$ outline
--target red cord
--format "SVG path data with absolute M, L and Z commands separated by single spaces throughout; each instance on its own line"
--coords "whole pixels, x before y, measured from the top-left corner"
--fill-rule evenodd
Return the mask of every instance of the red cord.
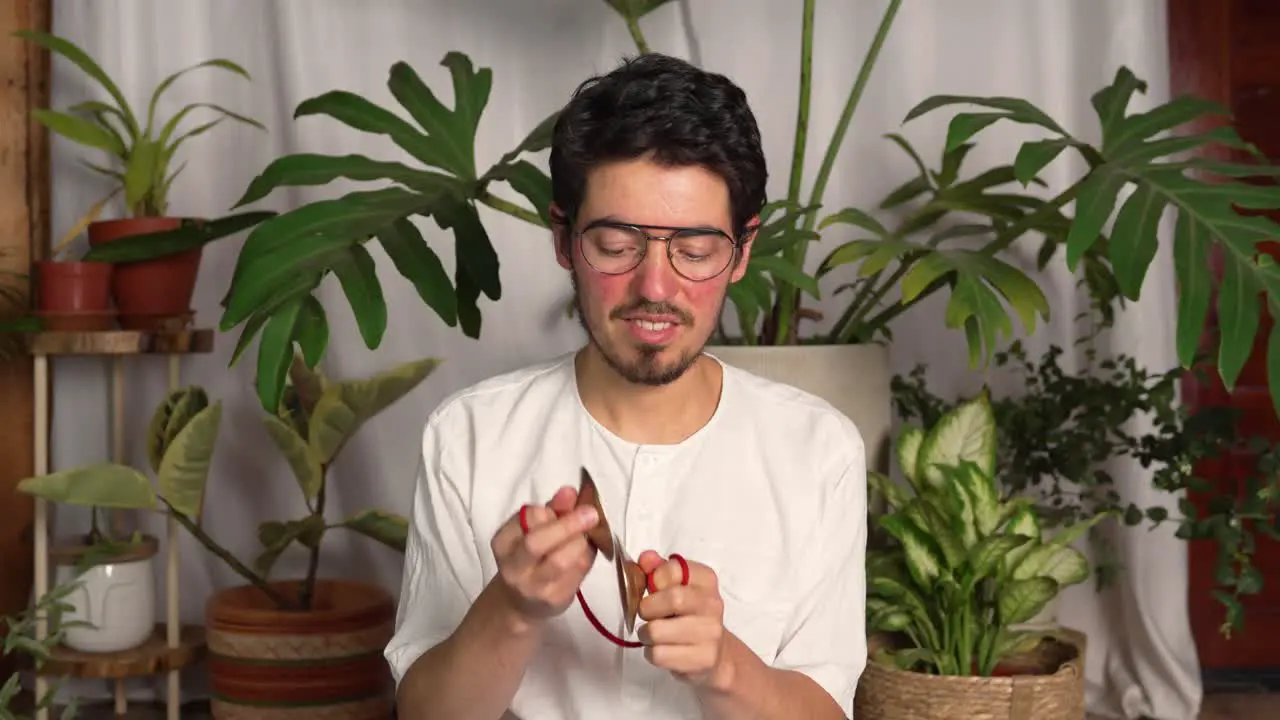
M 581 591 L 577 590 L 576 595 L 577 599 L 585 615 L 594 628 L 607 639 L 618 646 L 626 648 L 639 648 L 645 646 L 641 642 L 625 640 L 608 631 L 591 610 Z M 682 572 L 682 585 L 686 587 L 689 583 L 690 570 L 687 562 L 683 556 L 674 553 L 669 556 L 680 564 Z M 521 507 L 519 514 L 519 522 L 523 533 L 527 535 L 530 530 L 527 519 L 527 511 L 530 506 L 526 505 Z M 646 575 L 646 584 L 649 592 L 654 594 L 657 590 L 652 572 Z

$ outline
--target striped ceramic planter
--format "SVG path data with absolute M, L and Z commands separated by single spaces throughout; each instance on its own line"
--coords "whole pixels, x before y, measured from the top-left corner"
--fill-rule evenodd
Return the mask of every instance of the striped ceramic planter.
M 207 602 L 206 619 L 212 714 L 218 720 L 384 720 L 392 715 L 394 686 L 383 653 L 393 631 L 396 604 L 389 593 L 376 585 L 342 580 L 321 580 L 317 582 L 314 610 L 306 612 L 280 611 L 257 589 L 247 585 L 218 592 Z M 271 583 L 282 592 L 296 598 L 298 581 Z

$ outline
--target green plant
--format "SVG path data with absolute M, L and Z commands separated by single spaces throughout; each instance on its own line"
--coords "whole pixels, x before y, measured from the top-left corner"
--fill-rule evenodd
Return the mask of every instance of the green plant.
M 71 62 L 106 91 L 111 99 L 84 101 L 64 111 L 34 109 L 33 116 L 46 128 L 86 147 L 105 151 L 119 166 L 115 168 L 85 162 L 87 167 L 113 180 L 118 184 L 113 193 L 123 192 L 126 209 L 133 217 L 166 215 L 170 186 L 185 164 L 170 172 L 170 166 L 179 148 L 187 139 L 203 134 L 228 118 L 265 130 L 262 123 L 214 104 L 201 102 L 188 104 L 162 123 L 156 117 L 157 105 L 164 93 L 186 72 L 207 67 L 223 69 L 250 80 L 250 74 L 239 65 L 225 58 L 210 59 L 181 70 L 165 78 L 151 93 L 145 118 L 139 116 L 119 88 L 95 60 L 76 44 L 64 38 L 38 31 L 20 30 L 14 35 L 31 41 Z M 211 110 L 220 116 L 180 133 L 179 126 L 190 113 L 201 109 Z
M 154 413 L 148 431 L 148 459 L 157 479 L 154 484 L 140 470 L 121 464 L 96 463 L 23 480 L 18 490 L 56 503 L 167 512 L 207 549 L 241 577 L 267 595 L 280 609 L 311 610 L 318 567 L 320 543 L 329 529 L 348 529 L 403 552 L 408 523 L 403 517 L 376 510 L 364 510 L 332 524 L 325 516 L 327 471 L 350 439 L 368 420 L 418 386 L 439 363 L 431 358 L 401 364 L 367 379 L 333 382 L 301 361 L 294 363 L 291 385 L 282 394 L 281 404 L 264 418 L 266 429 L 286 458 L 302 492 L 309 513 L 299 520 L 263 522 L 257 534 L 263 548 L 251 569 L 207 534 L 201 522 L 207 477 L 222 417 L 221 402 L 210 403 L 206 391 L 194 386 L 172 391 Z M 281 553 L 296 542 L 310 551 L 310 563 L 298 597 L 287 597 L 269 582 L 270 570 Z M 328 336 L 323 325 L 313 325 L 305 347 L 309 353 L 322 352 Z
M 80 586 L 78 581 L 71 581 L 52 588 L 27 609 L 16 615 L 2 617 L 6 628 L 2 654 L 7 657 L 26 656 L 37 670 L 44 667 L 51 657 L 53 651 L 63 640 L 68 629 L 89 624 L 84 621 L 63 621 L 62 615 L 75 610 L 65 599 Z M 35 714 L 19 714 L 14 705 L 22 690 L 19 671 L 15 670 L 0 687 L 0 720 L 28 720 L 34 718 Z M 51 710 L 61 683 L 55 682 L 49 686 L 41 697 L 36 699 L 31 710 Z M 59 716 L 63 720 L 71 720 L 79 715 L 76 699 L 72 697 Z M 37 639 L 37 626 L 43 622 L 47 629 L 42 638 Z
M 1068 526 L 1101 513 L 1113 514 L 1131 528 L 1145 523 L 1152 529 L 1172 521 L 1180 538 L 1213 542 L 1217 552 L 1214 595 L 1227 613 L 1222 630 L 1227 635 L 1242 626 L 1238 597 L 1261 592 L 1263 576 L 1252 563 L 1258 536 L 1280 537 L 1274 520 L 1273 501 L 1280 489 L 1275 467 L 1280 451 L 1262 438 L 1242 438 L 1236 430 L 1237 412 L 1222 406 L 1189 411 L 1176 402 L 1176 392 L 1185 372 L 1176 368 L 1159 373 L 1149 371 L 1127 354 L 1099 361 L 1093 348 L 1085 349 L 1085 371 L 1070 375 L 1059 365 L 1062 349 L 1053 345 L 1036 361 L 1032 361 L 1019 341 L 1007 349 L 996 354 L 995 367 L 1011 369 L 1025 384 L 1014 393 L 991 399 L 997 434 L 997 477 L 1002 499 L 1028 498 L 1046 530 Z M 896 376 L 892 382 L 894 411 L 903 420 L 928 427 L 965 402 L 962 398 L 946 401 L 928 389 L 922 365 L 906 376 Z M 1190 498 L 1179 500 L 1179 513 L 1170 513 L 1163 504 L 1144 508 L 1124 500 L 1108 470 L 1111 462 L 1129 460 L 1152 470 L 1154 488 Z M 1201 474 L 1206 464 L 1229 453 L 1259 457 L 1259 465 L 1250 478 L 1226 492 Z M 1106 587 L 1123 569 L 1112 542 L 1102 532 L 1089 532 L 1098 588 Z M 1148 432 L 1135 433 L 1130 427 L 1137 420 L 1151 423 Z M 1199 512 L 1193 498 L 1206 508 Z
M 1002 659 L 1041 639 L 1041 634 L 1016 628 L 1036 615 L 1063 588 L 1088 579 L 1089 561 L 1070 544 L 1106 515 L 1100 513 L 1045 540 L 1036 514 L 1026 498 L 1002 501 L 995 477 L 997 443 L 995 418 L 985 392 L 943 415 L 933 427 L 906 426 L 898 436 L 894 450 L 910 487 L 904 487 L 879 474 L 869 472 L 869 482 L 887 501 L 892 511 L 877 518 L 878 526 L 895 541 L 892 547 L 868 552 L 868 631 L 904 634 L 911 646 L 890 654 L 900 668 L 938 674 L 990 676 Z

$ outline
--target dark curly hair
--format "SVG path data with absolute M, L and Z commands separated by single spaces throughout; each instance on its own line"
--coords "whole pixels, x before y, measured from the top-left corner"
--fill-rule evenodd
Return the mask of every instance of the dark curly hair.
M 758 126 L 742 89 L 723 75 L 704 71 L 680 59 L 654 52 L 628 59 L 610 73 L 588 79 L 577 88 L 555 123 L 550 159 L 553 199 L 570 221 L 575 218 L 583 200 L 588 170 L 602 163 L 651 155 L 656 162 L 676 166 L 699 165 L 720 176 L 729 188 L 734 235 L 742 235 L 749 220 L 765 205 L 767 169 Z

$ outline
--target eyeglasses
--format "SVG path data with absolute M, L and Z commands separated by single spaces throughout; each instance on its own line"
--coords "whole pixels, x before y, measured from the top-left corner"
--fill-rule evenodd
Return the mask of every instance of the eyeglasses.
M 645 228 L 668 231 L 668 235 L 655 235 L 638 226 L 610 221 L 594 221 L 576 234 L 580 241 L 581 253 L 588 264 L 598 272 L 611 275 L 625 274 L 639 265 L 646 255 L 650 241 L 666 241 L 668 258 L 677 273 L 690 281 L 701 282 L 717 277 L 729 267 L 741 245 L 741 241 L 731 238 L 726 232 L 713 228 L 685 228 L 661 226 L 645 226 Z

